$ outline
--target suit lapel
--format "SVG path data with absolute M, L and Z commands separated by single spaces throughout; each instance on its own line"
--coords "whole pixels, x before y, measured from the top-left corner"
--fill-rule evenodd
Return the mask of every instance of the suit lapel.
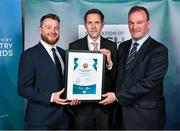
M 127 59 L 129 54 L 129 51 L 131 46 L 132 40 L 129 40 L 125 45 L 125 49 L 124 47 L 122 55 L 125 55 L 121 58 L 123 58 L 122 61 L 122 65 L 124 66 L 123 69 L 122 79 L 124 74 L 124 73 Z
M 59 74 L 53 61 L 44 47 L 41 43 L 37 44 L 39 45 L 39 54 L 42 54 L 43 59 L 41 60 L 44 60 L 46 65 L 46 66 L 50 66 L 48 67 L 59 76 Z
M 124 50 L 125 59 L 124 60 L 124 64 L 125 64 L 128 58 L 129 53 L 132 41 L 133 40 L 129 40 L 127 44 L 126 45 L 125 49 Z
M 101 37 L 100 42 L 100 49 L 108 47 L 106 45 L 106 43 L 103 37 Z
M 83 50 L 89 50 L 88 45 L 88 43 L 87 36 L 86 36 L 83 38 L 82 39 L 81 47 L 79 47 Z
M 149 37 L 143 44 L 137 53 L 136 58 L 135 56 L 134 60 L 129 69 L 129 72 L 131 72 L 136 66 L 139 62 L 140 61 L 144 58 L 145 54 L 146 53 L 151 42 L 151 37 Z

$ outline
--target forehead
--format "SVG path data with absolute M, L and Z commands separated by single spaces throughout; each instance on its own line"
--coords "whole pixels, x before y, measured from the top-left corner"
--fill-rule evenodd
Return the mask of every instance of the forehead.
M 88 14 L 86 20 L 87 21 L 95 21 L 93 20 L 97 21 L 96 20 L 100 21 L 101 20 L 101 16 L 99 14 L 95 13 L 91 14 Z
M 147 19 L 147 15 L 146 15 L 145 11 L 141 10 L 137 11 L 136 11 L 130 14 L 128 17 L 129 20 L 141 20 L 144 19 L 142 20 Z
M 50 25 L 52 24 L 59 25 L 59 22 L 57 20 L 49 18 L 45 18 L 47 19 L 44 19 L 43 24 L 47 25 L 51 24 Z

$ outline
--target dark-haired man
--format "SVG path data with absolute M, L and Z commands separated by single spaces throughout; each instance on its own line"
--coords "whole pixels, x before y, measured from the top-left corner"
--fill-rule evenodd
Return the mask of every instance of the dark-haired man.
M 120 44 L 118 51 L 118 66 L 116 86 L 116 93 L 111 96 L 115 97 L 122 109 L 122 128 L 129 130 L 135 129 L 136 130 L 154 130 L 152 129 L 160 130 L 164 128 L 165 118 L 165 102 L 163 92 L 163 80 L 168 68 L 168 49 L 164 45 L 157 41 L 152 38 L 149 33 L 149 30 L 151 23 L 148 12 L 146 8 L 141 6 L 135 6 L 130 9 L 128 16 L 128 23 L 130 34 L 131 32 L 132 39 L 126 41 Z
M 87 35 L 83 38 L 77 40 L 69 44 L 69 49 L 78 50 L 88 50 L 93 51 L 93 50 L 97 51 L 98 50 L 102 52 L 106 57 L 105 81 L 104 88 L 104 93 L 103 97 L 107 98 L 107 93 L 113 92 L 115 89 L 115 83 L 113 75 L 114 75 L 113 71 L 114 71 L 116 63 L 117 47 L 115 43 L 107 39 L 103 38 L 100 34 L 104 26 L 104 16 L 102 12 L 100 10 L 96 9 L 91 9 L 86 12 L 86 13 L 84 17 L 84 27 L 86 28 L 88 35 Z M 99 103 L 84 103 L 82 102 L 81 104 L 75 107 L 75 129 L 80 129 L 84 130 L 88 129 L 91 130 L 96 129 L 100 130 L 102 129 L 107 130 L 112 128 L 112 113 L 114 108 L 114 104 L 109 104 L 108 102 L 105 106 Z

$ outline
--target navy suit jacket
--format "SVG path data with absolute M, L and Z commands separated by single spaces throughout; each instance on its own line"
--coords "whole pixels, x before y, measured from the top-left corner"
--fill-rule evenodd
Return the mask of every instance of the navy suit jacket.
M 64 121 L 68 118 L 67 117 L 64 111 L 64 107 L 50 102 L 51 96 L 53 92 L 55 92 L 59 91 L 63 88 L 64 84 L 64 78 L 60 77 L 52 60 L 48 53 L 41 43 L 38 43 L 38 44 L 22 53 L 19 64 L 18 81 L 18 94 L 28 100 L 26 109 L 25 114 L 25 124 L 27 124 L 31 126 L 43 126 L 54 125 L 58 124 L 65 128 L 67 127 L 67 122 Z M 64 50 L 58 47 L 56 47 L 64 61 L 65 55 Z
M 149 37 L 143 44 L 139 50 L 129 70 L 125 74 L 125 65 L 129 52 L 130 47 L 133 40 L 124 41 L 126 42 L 121 43 L 118 49 L 118 68 L 117 75 L 116 90 L 116 94 L 118 101 L 122 107 L 123 125 L 125 129 L 162 129 L 164 124 L 165 118 L 165 103 L 163 93 L 163 80 L 168 67 L 168 51 L 166 47 L 160 43 Z
M 111 70 L 105 69 L 105 80 L 103 93 L 110 92 L 116 91 L 115 90 L 115 71 L 117 55 L 117 47 L 116 43 L 113 42 L 109 40 L 102 37 L 101 36 L 100 46 L 101 50 L 103 48 L 105 48 L 111 51 L 112 55 L 113 67 Z M 96 103 L 81 103 L 81 104 L 77 106 L 75 112 L 79 114 L 86 114 L 90 113 L 93 108 L 94 105 L 100 106 L 100 108 L 108 113 L 112 113 L 113 108 L 113 104 L 112 104 L 105 106 L 101 106 L 100 104 Z M 86 35 L 85 37 L 69 44 L 69 49 L 78 50 L 89 50 L 88 46 L 88 42 L 87 37 Z

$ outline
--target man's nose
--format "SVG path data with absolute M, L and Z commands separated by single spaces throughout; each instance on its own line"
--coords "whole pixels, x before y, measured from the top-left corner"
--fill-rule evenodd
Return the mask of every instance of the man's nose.
M 56 29 L 52 28 L 51 31 L 53 33 L 57 32 L 56 31 Z
M 137 29 L 138 28 L 137 24 L 133 24 L 133 29 Z
M 95 28 L 96 26 L 94 22 L 92 25 L 92 28 Z

